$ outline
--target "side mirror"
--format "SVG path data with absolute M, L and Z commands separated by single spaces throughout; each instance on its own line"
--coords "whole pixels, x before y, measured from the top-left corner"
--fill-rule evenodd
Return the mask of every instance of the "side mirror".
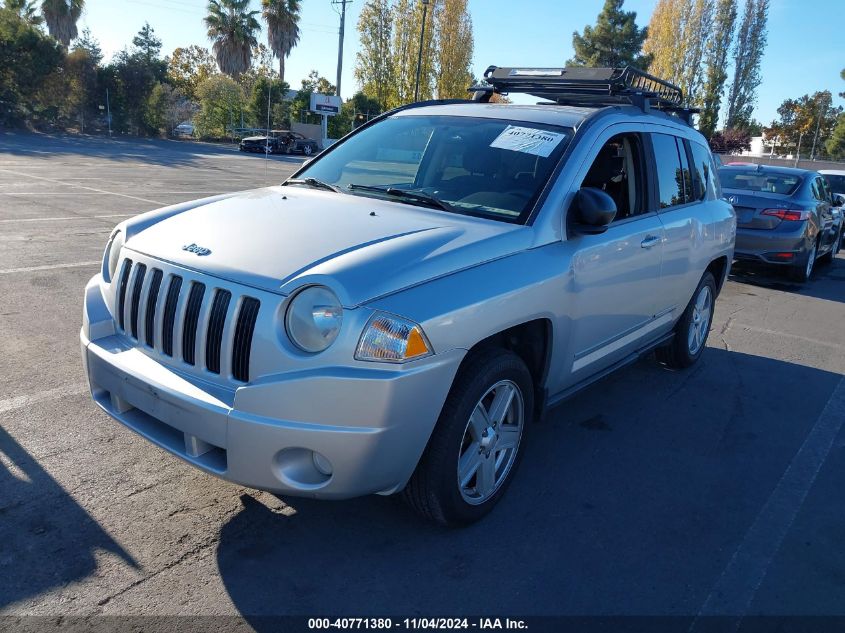
M 574 199 L 570 208 L 570 220 L 575 231 L 582 234 L 599 234 L 605 232 L 617 214 L 617 208 L 614 200 L 606 193 L 600 189 L 589 187 L 583 187 L 576 192 Z
M 832 193 L 833 201 L 834 206 L 845 206 L 845 195 L 838 193 Z

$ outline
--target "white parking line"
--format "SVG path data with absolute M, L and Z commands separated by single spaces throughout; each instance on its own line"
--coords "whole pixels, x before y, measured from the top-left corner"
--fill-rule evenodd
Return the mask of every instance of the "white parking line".
M 22 177 L 35 179 L 62 185 L 74 187 L 105 194 L 108 194 L 121 197 L 164 206 L 166 203 L 121 193 L 109 192 L 104 190 L 54 179 L 0 168 L 0 172 L 3 172 Z
M 698 617 L 724 615 L 737 617 L 736 629 L 747 612 L 772 562 L 803 504 L 845 421 L 845 375 L 840 380 L 808 435 L 764 505 L 698 613 Z M 689 628 L 695 630 L 698 619 Z M 703 628 L 709 628 L 706 620 Z
M 74 220 L 97 219 L 105 219 L 125 217 L 131 217 L 138 214 L 110 214 L 108 215 L 94 215 L 88 216 L 84 215 L 55 217 L 35 218 L 6 219 L 0 220 L 0 224 L 5 223 L 38 222 L 47 221 L 67 221 Z
M 11 196 L 58 196 L 81 195 L 123 195 L 123 194 L 107 191 L 60 192 L 18 192 L 10 191 L 6 192 L 0 191 L 0 195 Z M 209 194 L 212 195 L 226 192 L 219 191 L 156 191 L 155 194 L 166 195 L 175 195 L 179 194 L 196 195 L 201 194 L 205 195 Z M 78 187 L 70 183 L 60 183 L 66 186 Z
M 17 396 L 10 398 L 0 400 L 0 415 L 13 410 L 23 408 L 40 402 L 58 399 L 69 396 L 82 394 L 88 391 L 87 385 L 81 384 L 75 384 L 42 391 L 32 394 Z
M 90 266 L 94 265 L 98 265 L 102 262 L 99 260 L 92 261 L 46 265 L 6 269 L 0 269 L 0 274 L 7 274 L 33 272 L 49 270 Z
M 772 335 L 778 337 L 784 337 L 834 349 L 845 351 L 845 346 L 831 342 L 789 333 L 782 332 L 741 323 L 734 323 L 731 328 L 739 329 L 743 329 L 759 333 Z

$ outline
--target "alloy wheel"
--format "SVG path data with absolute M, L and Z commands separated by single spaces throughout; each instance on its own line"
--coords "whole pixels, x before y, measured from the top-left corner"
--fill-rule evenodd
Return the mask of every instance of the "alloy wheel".
M 688 335 L 688 348 L 690 355 L 694 356 L 699 352 L 705 341 L 709 330 L 712 313 L 712 293 L 709 286 L 704 285 L 701 288 L 695 300 Z
M 522 394 L 518 386 L 510 380 L 502 380 L 491 386 L 477 403 L 466 426 L 461 443 L 457 468 L 457 476 L 460 492 L 464 500 L 471 505 L 480 505 L 492 497 L 506 479 L 516 459 L 524 427 L 524 403 Z

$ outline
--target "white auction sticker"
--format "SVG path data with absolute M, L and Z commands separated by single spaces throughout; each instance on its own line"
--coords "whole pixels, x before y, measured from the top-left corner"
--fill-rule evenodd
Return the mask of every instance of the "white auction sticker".
M 544 157 L 548 157 L 558 144 L 565 138 L 564 134 L 557 133 L 544 130 L 509 125 L 490 145 L 491 147 L 521 152 Z

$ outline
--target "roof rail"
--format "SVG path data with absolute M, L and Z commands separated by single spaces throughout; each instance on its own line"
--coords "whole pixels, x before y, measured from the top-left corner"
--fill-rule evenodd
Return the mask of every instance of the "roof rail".
M 678 86 L 633 67 L 615 68 L 570 67 L 564 68 L 515 68 L 491 66 L 483 73 L 487 84 L 474 86 L 469 89 L 476 101 L 488 102 L 493 94 L 518 93 L 528 94 L 552 101 L 558 105 L 597 106 L 628 104 L 636 106 L 647 112 L 651 107 L 676 114 L 688 123 L 697 109 L 684 107 L 682 90 Z

